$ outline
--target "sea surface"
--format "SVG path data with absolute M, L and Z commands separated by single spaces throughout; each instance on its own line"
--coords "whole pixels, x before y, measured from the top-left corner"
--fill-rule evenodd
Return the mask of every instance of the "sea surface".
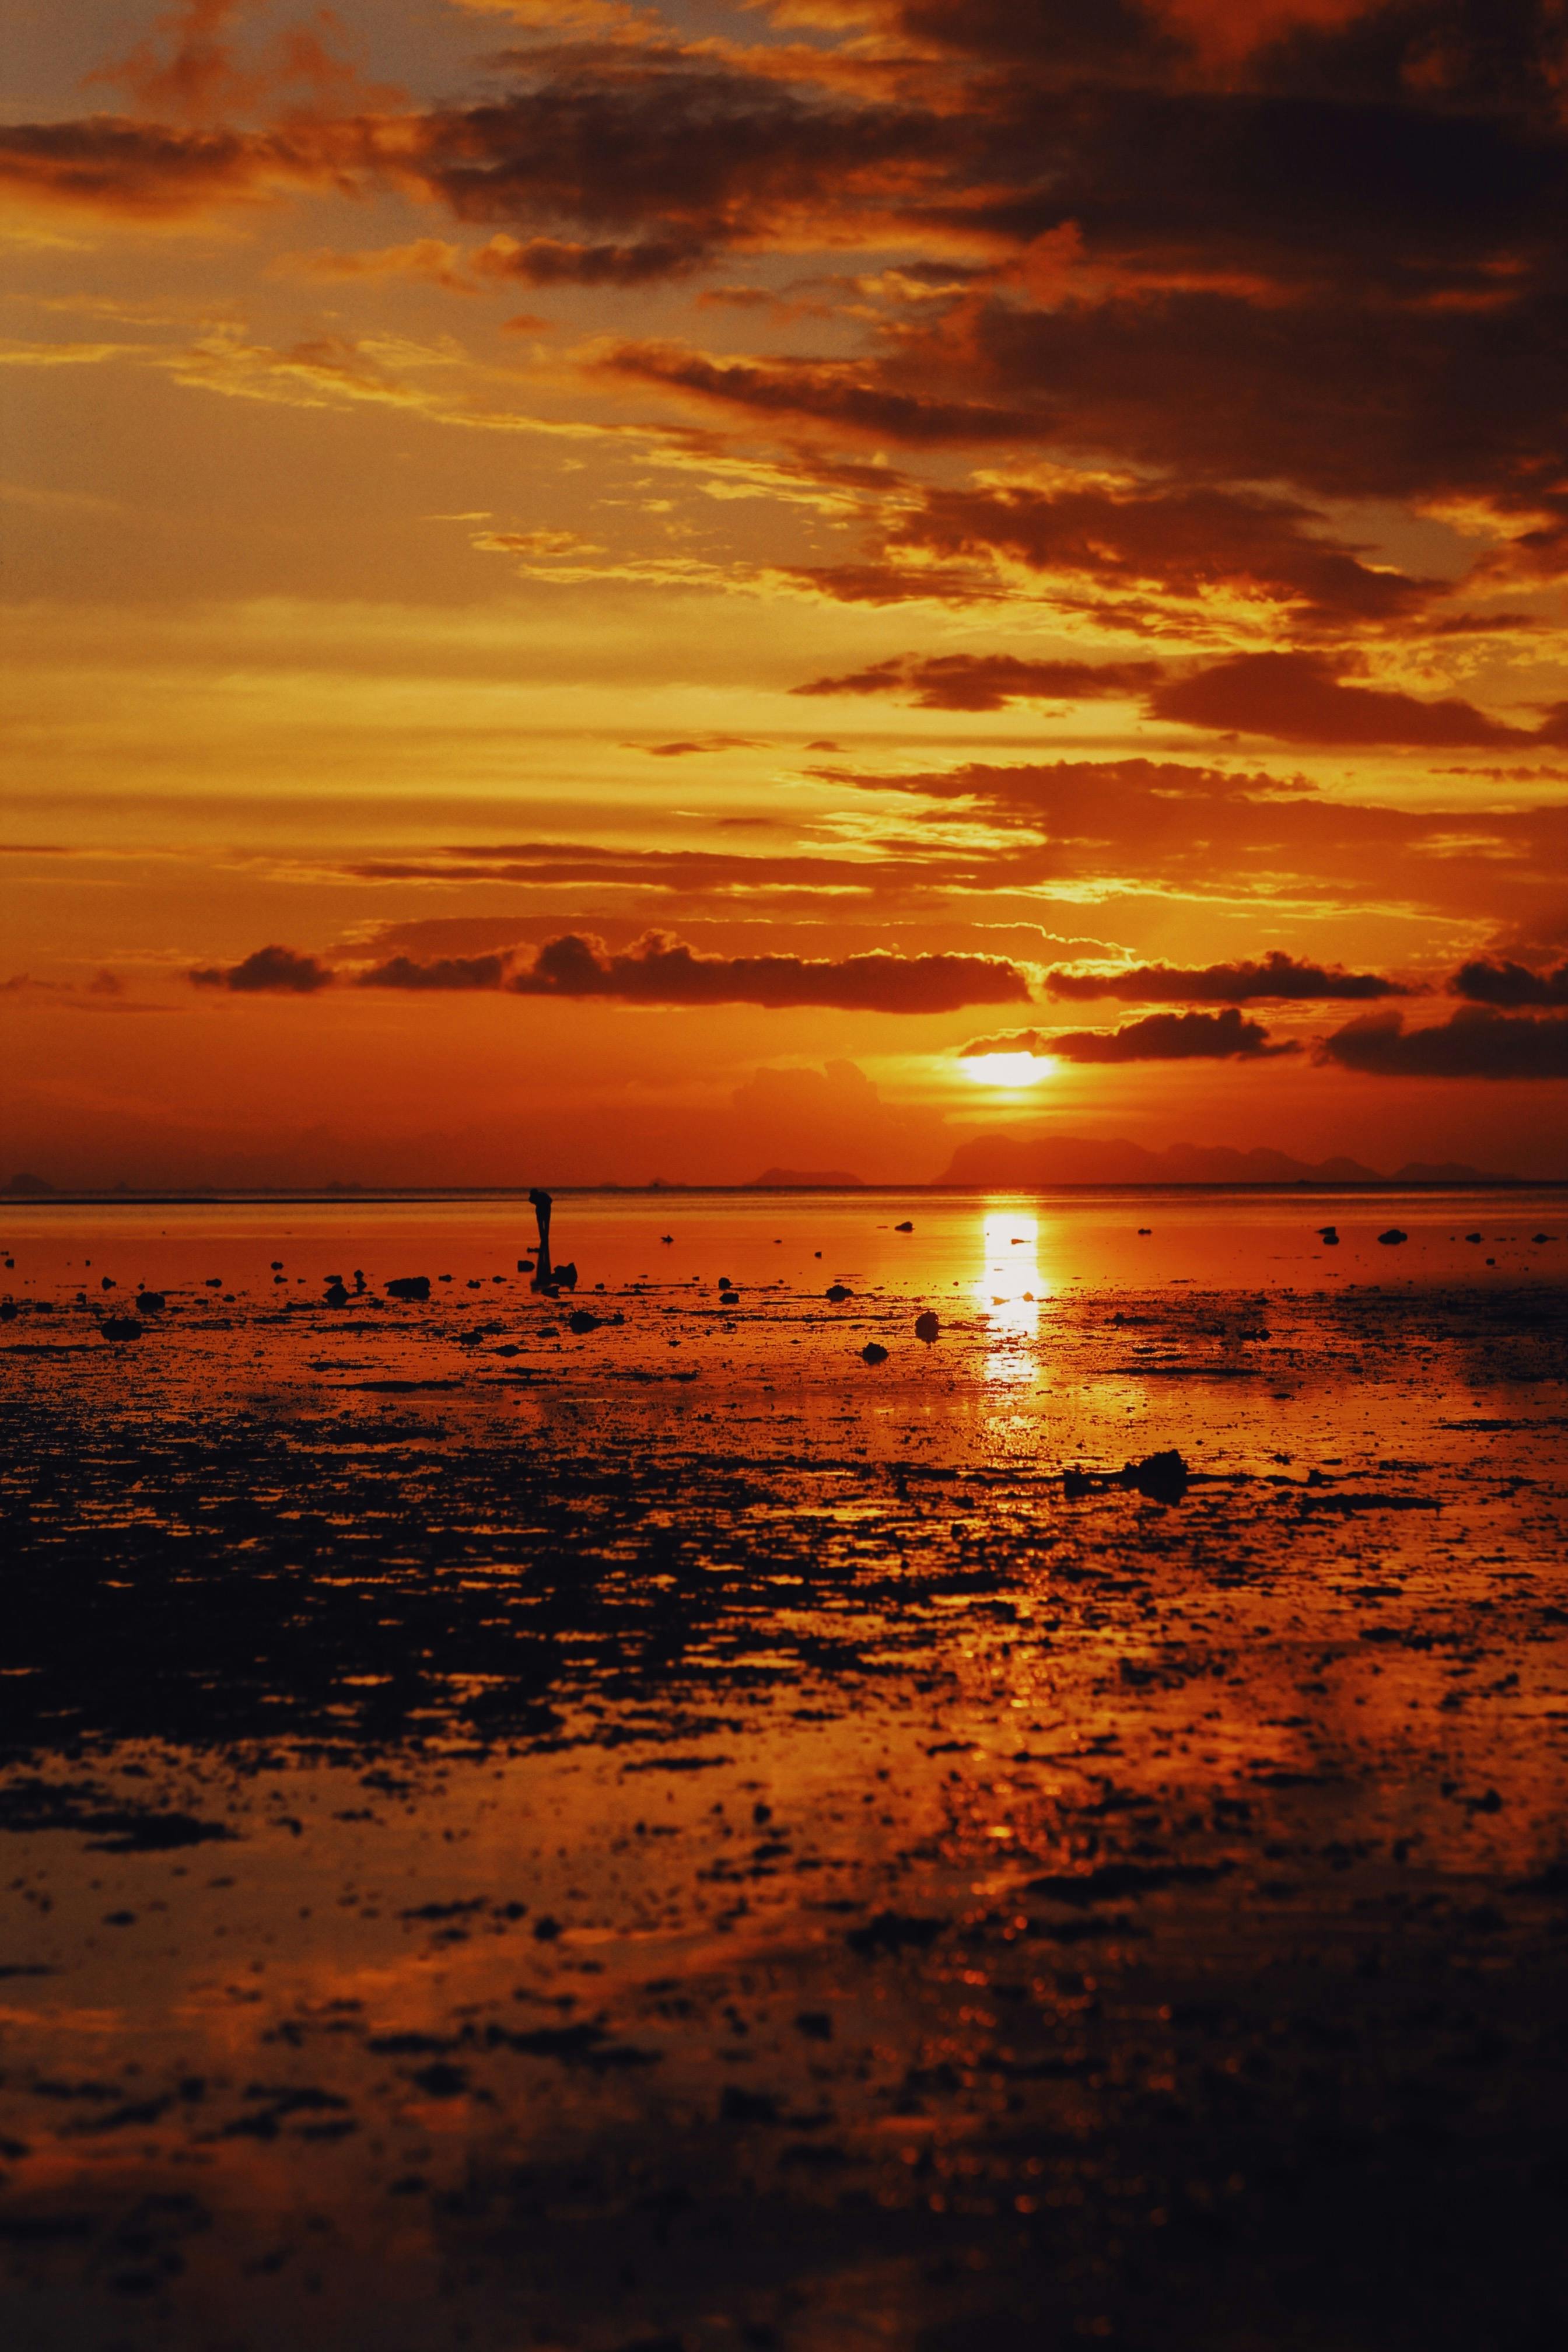
M 559 1194 L 552 1239 L 576 1293 L 534 1293 L 524 1200 L 5 1204 L 0 1233 L 0 2340 L 22 2352 L 429 2352 L 445 2346 L 585 2352 L 1050 2352 L 1089 2341 L 1233 2352 L 1532 2352 L 1568 2336 L 1562 2079 L 1568 2028 L 1568 1194 L 1290 1192 L 1030 1194 Z

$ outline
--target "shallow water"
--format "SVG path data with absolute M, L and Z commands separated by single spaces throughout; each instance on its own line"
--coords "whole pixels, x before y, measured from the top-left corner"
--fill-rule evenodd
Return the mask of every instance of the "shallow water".
M 582 1283 L 716 1286 L 726 1273 L 742 1285 L 814 1288 L 819 1277 L 968 1303 L 1174 1282 L 1266 1289 L 1366 1283 L 1511 1282 L 1568 1274 L 1568 1192 L 1552 1187 L 1483 1192 L 1137 1190 L 1048 1194 L 807 1193 L 562 1193 L 551 1238 L 555 1255 L 577 1263 Z M 226 1287 L 316 1291 L 329 1276 L 363 1267 L 372 1285 L 410 1271 L 507 1287 L 535 1241 L 532 1211 L 518 1199 L 91 1205 L 22 1202 L 0 1207 L 0 1245 L 16 1263 L 6 1277 L 19 1297 L 37 1285 L 99 1292 L 105 1274 L 121 1288 L 202 1284 L 216 1275 Z M 1390 1229 L 1407 1234 L 1402 1246 L 1378 1243 Z M 1322 1226 L 1341 1234 L 1336 1248 L 1322 1244 Z
M 675 2347 L 1150 2346 L 1507 2347 L 1559 2341 L 1568 2305 L 1560 2246 L 1568 1660 L 1567 1374 L 1561 1200 L 1394 1198 L 561 1198 L 554 1240 L 582 1268 L 590 1331 L 516 1275 L 527 1213 L 510 1204 L 12 1211 L 14 1317 L 0 1328 L 7 1539 L 0 1798 L 7 1899 L 0 1958 L 0 2246 L 8 2343 L 33 2347 Z M 1173 1446 L 1195 1475 L 1170 1507 L 1114 1486 L 1070 1499 L 1061 1478 Z M 119 1347 L 97 1325 L 148 1279 L 169 1305 Z M 425 1306 L 370 1301 L 405 1272 L 452 1273 Z M 349 1311 L 313 1303 L 358 1262 L 373 1288 Z

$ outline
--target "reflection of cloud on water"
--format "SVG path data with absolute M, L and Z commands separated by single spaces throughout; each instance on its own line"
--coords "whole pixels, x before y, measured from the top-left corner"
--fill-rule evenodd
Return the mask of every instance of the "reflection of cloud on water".
M 1039 1302 L 1047 1287 L 1039 1265 L 1039 1222 L 1034 1213 L 1007 1209 L 985 1212 L 982 1228 L 983 1270 L 974 1292 L 987 1325 L 986 1379 L 999 1382 L 1031 1379 L 1034 1369 L 1033 1352 L 1024 1344 L 1038 1335 Z

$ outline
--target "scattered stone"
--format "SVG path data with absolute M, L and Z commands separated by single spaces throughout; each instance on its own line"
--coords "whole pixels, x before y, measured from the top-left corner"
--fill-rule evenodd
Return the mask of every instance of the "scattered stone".
M 917 1317 L 914 1327 L 917 1338 L 928 1344 L 933 1343 L 941 1334 L 941 1320 L 934 1311 L 925 1310 Z
M 1409 1237 L 1405 1232 L 1396 1227 L 1390 1227 L 1376 1236 L 1381 1244 L 1393 1246 L 1405 1243 Z
M 889 1351 L 885 1347 L 874 1341 L 870 1341 L 860 1350 L 863 1360 L 869 1365 L 878 1365 L 888 1360 Z
M 166 1298 L 164 1294 L 148 1290 L 143 1290 L 138 1293 L 135 1302 L 137 1313 L 142 1316 L 153 1315 L 163 1311 L 166 1306 Z
M 430 1295 L 430 1281 L 427 1276 L 393 1278 L 384 1286 L 390 1297 L 411 1301 L 427 1301 Z
M 1135 1492 L 1165 1504 L 1178 1503 L 1185 1496 L 1192 1474 L 1178 1450 L 1167 1449 L 1125 1465 L 1119 1473 L 1096 1473 L 1070 1467 L 1063 1472 L 1064 1494 L 1068 1499 L 1079 1499 L 1089 1495 L 1118 1488 Z
M 901 1914 L 889 1909 L 878 1913 L 866 1926 L 850 1931 L 845 1939 L 852 1951 L 864 1958 L 873 1958 L 880 1954 L 896 1954 L 907 1948 L 922 1950 L 930 1947 L 950 1923 L 942 1918 Z
M 1341 1238 L 1335 1227 L 1331 1224 L 1320 1229 L 1320 1238 L 1325 1246 L 1339 1246 Z
M 894 1227 L 895 1231 L 900 1233 L 913 1233 L 914 1227 L 911 1221 L 904 1221 Z
M 136 1317 L 110 1317 L 104 1319 L 100 1327 L 100 1333 L 106 1339 L 116 1343 L 134 1340 L 142 1336 L 146 1326 Z
M 830 1302 L 840 1303 L 853 1297 L 853 1291 L 845 1285 L 835 1283 L 826 1289 L 826 1296 Z
M 334 1278 L 326 1286 L 324 1304 L 333 1308 L 345 1307 L 349 1302 L 349 1293 L 340 1278 Z

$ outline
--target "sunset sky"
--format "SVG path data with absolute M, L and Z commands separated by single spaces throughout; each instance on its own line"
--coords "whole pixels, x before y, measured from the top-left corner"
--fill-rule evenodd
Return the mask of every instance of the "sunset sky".
M 0 976 L 1 1164 L 59 1184 L 743 1181 L 772 1165 L 926 1181 L 977 1133 L 1128 1137 L 1568 1176 L 1568 16 L 1549 0 L 343 0 L 329 13 L 275 0 L 17 0 L 0 158 L 6 255 L 0 506 L 9 717 Z

